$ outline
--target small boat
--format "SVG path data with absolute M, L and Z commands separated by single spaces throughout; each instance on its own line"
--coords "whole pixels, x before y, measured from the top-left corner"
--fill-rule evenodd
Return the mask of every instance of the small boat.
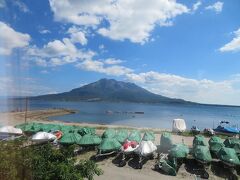
M 113 114 L 113 111 L 109 110 L 108 111 L 107 109 L 106 114 Z
M 209 173 L 208 175 L 207 169 L 209 169 L 209 168 L 211 164 L 210 164 L 212 160 L 212 158 L 209 148 L 206 146 L 201 145 L 197 145 L 193 147 L 192 154 L 194 158 L 197 162 L 199 166 L 199 170 L 203 171 L 202 172 L 201 177 L 205 179 L 208 179 L 209 177 Z
M 204 132 L 204 134 L 211 136 L 213 136 L 215 133 L 213 129 L 209 128 L 205 128 L 203 132 Z
M 119 152 L 122 145 L 121 144 L 116 137 L 116 130 L 114 129 L 108 128 L 110 129 L 106 129 L 102 135 L 102 140 L 98 147 L 97 146 L 98 151 L 96 155 L 95 156 L 95 160 L 96 160 L 100 157 L 106 157 Z
M 109 156 L 113 154 L 118 153 L 120 151 L 121 145 L 116 138 L 112 137 L 105 137 L 107 138 L 103 138 L 99 146 L 98 147 L 98 151 L 96 155 L 95 156 L 95 160 L 96 160 L 100 157 L 104 157 Z
M 239 132 L 239 128 L 235 127 L 225 126 L 222 124 L 231 124 L 227 121 L 221 121 L 219 126 L 213 130 L 215 131 L 215 132 L 219 134 L 225 134 L 223 135 L 233 136 L 239 134 L 240 130 Z
M 144 114 L 144 112 L 140 111 L 137 111 L 133 113 L 137 114 Z
M 125 132 L 124 134 L 122 133 L 125 137 L 124 142 L 123 141 L 120 154 L 121 156 L 121 161 L 119 163 L 119 167 L 122 167 L 126 165 L 126 163 L 127 159 L 135 154 L 135 150 L 139 147 L 139 143 L 141 140 L 141 135 L 140 131 L 134 130 L 131 133 L 130 131 L 129 137 Z M 120 140 L 119 136 L 116 136 L 116 138 L 118 138 Z M 122 135 L 121 134 L 117 133 L 120 135 Z M 120 141 L 119 141 L 120 143 L 122 142 Z
M 230 175 L 229 179 L 236 180 L 238 179 L 238 176 L 236 171 L 236 167 L 240 165 L 240 162 L 237 155 L 236 151 L 232 148 L 223 147 L 218 151 L 217 155 L 220 160 L 223 164 L 225 169 L 227 169 L 231 171 L 231 177 Z
M 13 127 L 14 126 L 4 126 L 0 128 L 0 133 L 3 134 L 18 135 L 22 135 L 23 133 L 21 129 Z
M 128 157 L 134 155 L 134 151 L 139 147 L 139 143 L 135 141 L 129 141 L 128 138 L 122 146 L 121 149 L 121 153 L 122 157 L 120 162 L 119 163 L 119 167 L 122 167 L 126 165 L 126 161 Z
M 186 159 L 189 153 L 189 149 L 186 145 L 182 143 L 183 144 L 174 144 L 170 150 L 168 155 L 160 154 L 159 159 L 159 160 L 155 166 L 155 170 L 159 170 L 160 169 L 164 172 L 169 175 L 176 176 L 178 171 L 178 170 L 183 163 Z
M 151 141 L 146 141 L 142 140 L 139 145 L 139 146 L 135 151 L 135 152 L 139 157 L 138 167 L 136 168 L 141 169 L 142 169 L 143 164 L 143 160 L 146 159 L 154 159 L 154 154 L 157 149 L 156 145 Z
M 23 133 L 21 129 L 13 127 L 14 126 L 4 126 L 0 128 L 0 138 L 1 140 L 5 140 L 14 139 L 21 136 L 22 134 L 23 136 Z
M 192 126 L 191 131 L 193 134 L 199 134 L 200 133 L 200 129 L 196 126 Z
M 35 134 L 34 134 L 31 139 L 33 142 L 40 143 L 44 143 L 54 141 L 58 138 L 56 136 L 50 133 L 44 132 L 39 132 Z

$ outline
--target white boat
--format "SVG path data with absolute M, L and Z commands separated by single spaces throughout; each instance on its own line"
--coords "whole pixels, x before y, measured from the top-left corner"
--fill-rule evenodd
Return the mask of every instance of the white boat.
M 15 135 L 22 135 L 23 133 L 21 129 L 13 127 L 14 126 L 4 126 L 0 128 L 0 134 L 4 134 Z
M 13 127 L 14 126 L 4 126 L 0 128 L 0 139 L 3 140 L 7 140 L 14 139 L 20 137 L 21 137 L 21 136 L 23 133 L 21 129 Z
M 53 141 L 57 139 L 58 138 L 54 135 L 50 133 L 44 132 L 39 132 L 35 134 L 34 134 L 31 139 L 33 142 L 42 143 L 50 141 Z

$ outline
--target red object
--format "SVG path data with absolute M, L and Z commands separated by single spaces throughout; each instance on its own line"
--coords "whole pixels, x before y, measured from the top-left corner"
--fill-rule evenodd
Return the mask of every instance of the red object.
M 138 143 L 134 141 L 133 142 L 132 140 L 131 145 L 132 148 L 136 148 L 136 147 Z
M 62 137 L 63 133 L 60 131 L 55 132 L 54 135 L 58 138 L 56 139 L 60 139 Z
M 135 148 L 136 147 L 138 143 L 135 141 L 126 141 L 123 145 L 124 150 L 128 149 L 131 145 L 132 148 Z

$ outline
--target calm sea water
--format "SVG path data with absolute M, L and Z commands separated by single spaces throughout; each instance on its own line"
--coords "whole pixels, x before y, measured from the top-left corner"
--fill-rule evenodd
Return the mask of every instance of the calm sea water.
M 208 127 L 212 128 L 214 126 L 216 127 L 219 123 L 219 121 L 226 120 L 230 121 L 232 125 L 240 126 L 240 107 L 214 106 L 208 106 L 200 105 L 202 106 L 183 105 L 147 104 L 125 103 L 94 102 L 51 102 L 31 101 L 28 105 L 29 110 L 30 109 L 63 108 L 74 109 L 80 111 L 76 114 L 73 114 L 49 118 L 70 122 L 81 122 L 94 123 L 105 124 L 126 125 L 140 127 L 167 128 L 171 128 L 173 118 L 184 118 L 187 124 L 187 127 L 190 129 L 192 125 L 197 125 L 201 129 Z M 16 101 L 12 102 L 12 101 L 7 102 L 2 100 L 0 102 L 0 111 L 10 111 L 15 109 L 20 108 L 24 109 L 24 102 Z M 137 112 L 141 111 L 145 114 L 135 114 L 131 112 Z

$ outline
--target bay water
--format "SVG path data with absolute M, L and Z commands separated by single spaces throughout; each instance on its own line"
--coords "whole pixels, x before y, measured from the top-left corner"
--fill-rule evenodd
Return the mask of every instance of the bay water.
M 74 102 L 32 101 L 28 101 L 28 109 L 32 110 L 54 108 L 66 108 L 79 111 L 75 114 L 72 114 L 55 117 L 51 117 L 52 120 L 58 120 L 66 122 L 79 122 L 103 124 L 126 125 L 136 127 L 144 127 L 155 128 L 170 129 L 172 125 L 172 120 L 176 118 L 181 118 L 185 119 L 188 129 L 190 129 L 192 125 L 197 125 L 200 129 L 216 127 L 220 121 L 230 121 L 231 124 L 240 128 L 240 107 L 230 106 L 224 106 L 179 104 L 151 104 L 131 103 L 121 102 L 117 103 L 109 102 Z M 24 110 L 25 106 L 25 101 L 6 101 L 0 100 L 0 112 L 17 110 L 21 109 Z M 143 112 L 143 114 L 139 114 L 135 112 Z

